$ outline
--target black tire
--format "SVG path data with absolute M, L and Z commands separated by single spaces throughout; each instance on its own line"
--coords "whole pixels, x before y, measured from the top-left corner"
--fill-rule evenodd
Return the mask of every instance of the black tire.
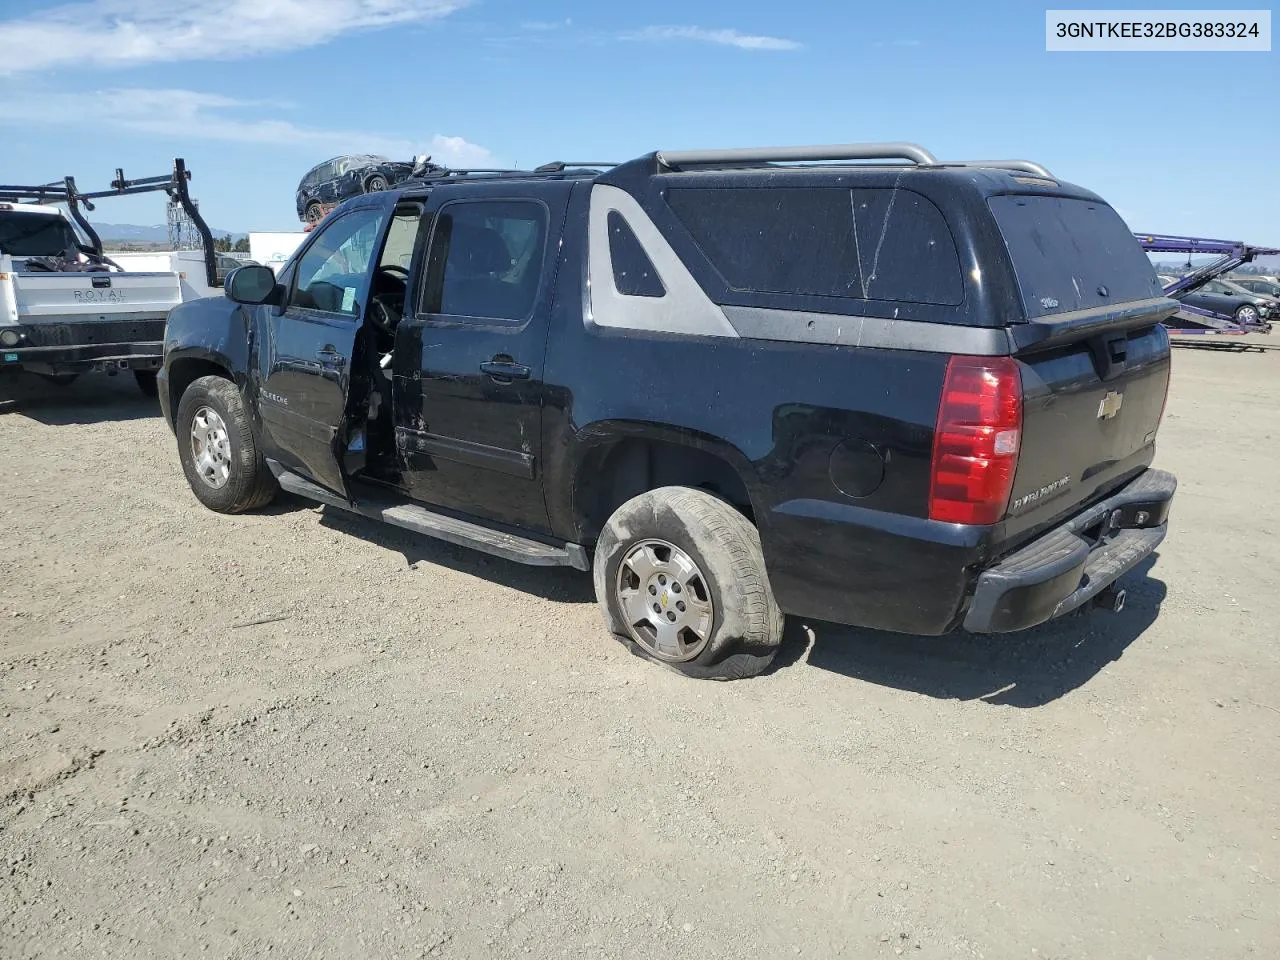
M 318 223 L 323 217 L 323 211 L 322 204 L 314 200 L 308 203 L 305 207 L 305 222 L 311 224 Z
M 192 491 L 205 506 L 217 512 L 232 514 L 264 506 L 271 501 L 279 490 L 278 484 L 263 460 L 255 439 L 249 417 L 234 383 L 219 376 L 207 376 L 196 380 L 186 389 L 179 403 L 175 423 L 180 461 Z M 229 444 L 229 474 L 222 486 L 214 486 L 202 477 L 196 466 L 192 438 L 193 422 L 197 413 L 204 407 L 212 409 L 224 423 Z
M 1233 315 L 1233 318 L 1237 324 L 1257 324 L 1261 318 L 1256 308 L 1248 304 L 1244 304 L 1237 308 Z
M 133 371 L 134 378 L 140 391 L 145 397 L 154 398 L 158 397 L 157 371 L 153 370 L 144 370 L 138 369 Z
M 36 375 L 49 382 L 60 387 L 69 386 L 77 380 L 80 374 L 75 373 L 60 373 L 56 374 L 40 373 Z
M 375 175 L 370 177 L 366 184 L 366 192 L 369 193 L 386 191 L 389 187 L 389 183 L 386 177 L 379 175 Z
M 642 494 L 621 505 L 608 520 L 596 544 L 593 569 L 596 596 L 610 631 L 634 654 L 662 664 L 690 677 L 702 679 L 740 679 L 758 675 L 770 665 L 782 640 L 784 618 L 768 582 L 759 535 L 750 521 L 732 506 L 705 491 L 683 487 L 663 487 Z M 713 603 L 714 615 L 708 641 L 697 656 L 683 662 L 658 658 L 636 639 L 623 613 L 617 587 L 620 566 L 630 551 L 648 538 L 667 542 L 685 552 L 701 571 Z

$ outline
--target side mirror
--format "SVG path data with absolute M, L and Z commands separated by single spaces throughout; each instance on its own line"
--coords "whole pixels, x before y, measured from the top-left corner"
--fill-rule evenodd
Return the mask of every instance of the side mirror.
M 283 288 L 277 281 L 274 272 L 268 267 L 257 265 L 244 265 L 232 270 L 226 277 L 223 285 L 226 297 L 238 303 L 249 305 L 279 304 L 283 298 Z

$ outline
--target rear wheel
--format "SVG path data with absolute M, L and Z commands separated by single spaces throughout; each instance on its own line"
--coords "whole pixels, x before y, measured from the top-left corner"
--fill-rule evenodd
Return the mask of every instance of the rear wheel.
M 730 505 L 705 491 L 682 487 L 664 487 L 642 494 L 623 504 L 608 521 L 595 547 L 594 572 L 596 596 L 611 632 L 633 652 L 694 678 L 736 679 L 758 675 L 771 664 L 782 638 L 783 617 L 769 587 L 758 533 L 751 523 Z
M 317 201 L 313 200 L 306 205 L 305 210 L 305 218 L 307 223 L 313 224 L 319 222 L 323 217 L 323 209 L 321 204 Z
M 143 395 L 150 398 L 154 398 L 158 396 L 157 373 L 155 370 L 143 370 L 139 369 L 133 371 L 135 380 L 139 388 Z
M 248 416 L 235 383 L 220 377 L 206 376 L 194 381 L 183 394 L 175 420 L 180 460 L 190 487 L 200 501 L 212 510 L 223 513 L 238 513 L 265 505 L 274 498 L 279 487 L 259 452 Z
M 366 186 L 366 192 L 371 193 L 384 191 L 388 189 L 389 185 L 388 180 L 384 177 L 380 175 L 376 175 L 368 179 Z

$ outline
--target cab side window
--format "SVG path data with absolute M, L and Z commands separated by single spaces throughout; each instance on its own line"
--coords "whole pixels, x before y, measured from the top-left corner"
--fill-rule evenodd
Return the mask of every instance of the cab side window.
M 359 314 L 358 293 L 362 288 L 373 257 L 384 217 L 382 210 L 363 209 L 354 211 L 326 225 L 299 261 L 289 299 L 289 307 L 355 317 Z
M 547 227 L 547 209 L 539 202 L 520 200 L 455 201 L 442 206 L 436 217 L 426 268 L 420 312 L 487 320 L 518 322 L 527 319 L 533 311 L 542 275 Z

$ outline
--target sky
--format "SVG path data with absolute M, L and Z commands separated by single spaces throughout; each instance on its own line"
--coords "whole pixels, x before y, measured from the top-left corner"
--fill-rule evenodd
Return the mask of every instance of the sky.
M 343 152 L 373 152 L 405 159 L 423 152 L 450 166 L 532 166 L 552 160 L 621 161 L 658 149 L 902 140 L 920 143 L 941 158 L 1029 158 L 1107 198 L 1135 230 L 1228 238 L 1280 247 L 1280 53 L 1046 53 L 1044 5 L 987 2 L 837 3 L 827 0 L 649 1 L 635 4 L 547 0 L 89 0 L 38 4 L 0 0 L 0 182 L 44 183 L 72 173 L 82 188 L 106 188 L 118 166 L 131 178 L 166 174 L 175 155 L 186 158 L 204 217 L 215 227 L 236 231 L 297 229 L 294 195 L 298 180 L 312 165 Z M 163 195 L 103 201 L 94 216 L 104 223 L 163 223 Z

